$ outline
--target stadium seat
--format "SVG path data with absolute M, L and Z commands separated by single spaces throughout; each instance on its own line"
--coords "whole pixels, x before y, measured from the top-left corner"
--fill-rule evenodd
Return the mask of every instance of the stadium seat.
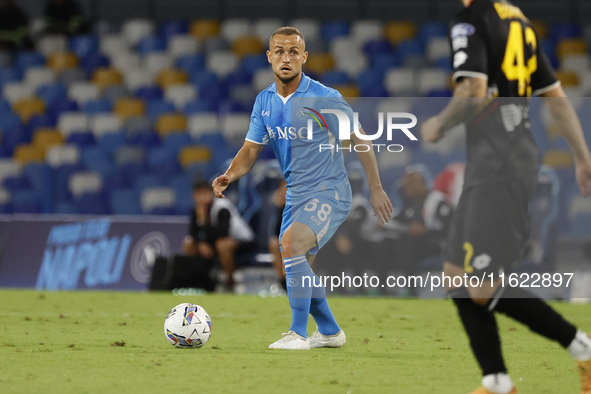
M 169 101 L 173 103 L 178 111 L 182 111 L 187 103 L 197 98 L 197 91 L 195 87 L 191 85 L 187 84 L 181 84 L 179 85 L 169 85 L 166 89 L 164 93 L 164 98 Z
M 151 130 L 153 121 L 149 116 L 134 116 L 126 119 L 125 124 L 125 128 L 126 132 L 132 134 L 138 132 L 142 132 L 146 130 Z
M 168 179 L 169 176 L 175 175 L 181 172 L 180 166 L 176 158 L 178 153 L 169 147 L 156 147 L 151 149 L 148 156 L 148 167 L 153 174 L 163 177 L 163 179 Z
M 202 146 L 186 146 L 179 151 L 178 156 L 178 160 L 183 168 L 187 168 L 196 163 L 207 163 L 211 161 L 212 157 L 212 153 L 209 148 Z
M 22 123 L 20 118 L 17 114 L 11 113 L 6 113 L 1 116 L 0 117 L 0 132 L 1 130 L 4 134 L 5 133 L 9 130 L 18 128 L 21 124 Z
M 92 82 L 98 86 L 98 87 L 103 89 L 113 85 L 121 85 L 123 80 L 123 76 L 118 70 L 111 68 L 102 67 L 95 70 L 92 77 Z
M 124 98 L 117 100 L 114 106 L 114 113 L 118 115 L 121 119 L 126 120 L 130 118 L 144 115 L 146 111 L 146 106 L 144 101 L 138 99 L 132 98 Z
M 123 23 L 121 30 L 123 36 L 127 42 L 131 46 L 136 46 L 142 39 L 151 35 L 155 33 L 155 28 L 153 22 L 147 19 L 132 19 Z
M 236 70 L 239 65 L 238 57 L 230 52 L 222 51 L 210 53 L 206 60 L 206 68 L 211 72 L 222 78 L 226 76 L 233 71 Z
M 448 25 L 444 22 L 428 22 L 421 25 L 419 33 L 419 38 L 425 46 L 431 39 L 436 38 L 446 38 L 448 33 Z M 450 46 L 449 45 L 446 41 L 446 46 Z
M 55 52 L 48 58 L 47 65 L 48 67 L 56 72 L 60 72 L 67 69 L 72 69 L 78 67 L 78 59 L 75 54 L 68 52 Z
M 249 55 L 242 58 L 241 63 L 240 70 L 249 74 L 252 75 L 257 71 L 262 68 L 268 68 L 269 66 L 268 60 L 266 55 Z
M 552 150 L 545 152 L 543 159 L 543 164 L 551 167 L 556 169 L 565 168 L 571 168 L 573 165 L 573 160 L 572 156 L 568 150 Z
M 90 116 L 101 113 L 108 113 L 112 111 L 112 105 L 108 100 L 104 99 L 94 99 L 88 101 L 84 104 L 82 109 L 86 115 Z
M 85 71 L 80 68 L 74 68 L 72 69 L 67 69 L 60 72 L 58 80 L 61 84 L 65 86 L 69 86 L 71 84 L 78 82 L 86 81 L 86 75 Z
M 67 94 L 68 98 L 77 102 L 79 106 L 83 107 L 88 101 L 95 100 L 99 98 L 100 91 L 98 86 L 92 83 L 86 82 L 76 82 L 69 86 Z
M 13 104 L 13 111 L 19 115 L 23 123 L 27 123 L 31 117 L 36 115 L 40 115 L 44 113 L 46 108 L 43 100 L 39 98 L 33 97 L 35 98 L 22 99 L 18 101 Z
M 98 145 L 107 155 L 111 155 L 126 144 L 126 138 L 125 134 L 121 133 L 115 134 L 107 134 L 103 136 L 103 138 L 98 141 Z
M 342 21 L 332 21 L 330 22 L 325 22 L 321 27 L 321 37 L 325 40 L 329 42 L 337 38 L 338 37 L 350 35 L 349 34 L 350 27 L 348 22 Z
M 0 89 L 10 83 L 20 83 L 20 82 L 22 78 L 22 73 L 14 68 L 6 69 L 0 68 Z
M 62 145 L 64 142 L 64 138 L 62 134 L 55 130 L 51 129 L 46 129 L 40 128 L 33 136 L 32 145 L 36 147 L 41 149 L 44 155 L 45 155 L 49 148 L 55 145 Z
M 577 23 L 567 22 L 561 23 L 555 23 L 552 27 L 548 39 L 554 42 L 558 42 L 563 39 L 577 38 L 581 36 L 581 31 L 579 26 Z
M 427 46 L 426 53 L 427 57 L 431 63 L 435 63 L 437 61 L 442 58 L 450 58 L 450 49 L 447 37 L 433 37 L 427 42 Z
M 81 195 L 76 198 L 75 203 L 77 210 L 80 214 L 105 215 L 111 213 L 106 201 L 104 195 L 101 190 L 101 192 L 88 192 Z
M 175 159 L 178 152 L 184 147 L 192 144 L 192 139 L 190 134 L 182 133 L 175 133 L 169 135 L 164 139 L 162 147 L 170 151 L 174 152 Z
M 146 155 L 145 150 L 139 147 L 135 146 L 122 146 L 114 152 L 114 156 L 115 162 L 118 167 L 122 167 L 125 165 L 134 163 L 138 164 L 140 163 L 144 163 L 146 159 Z
M 263 43 L 267 43 L 274 32 L 279 28 L 283 26 L 283 22 L 279 19 L 259 19 L 253 22 L 252 30 L 252 34 L 256 37 Z
M 220 29 L 220 25 L 218 21 L 212 20 L 203 19 L 201 20 L 196 20 L 192 22 L 189 29 L 189 33 L 201 42 L 215 37 L 219 35 Z
M 103 98 L 107 100 L 113 104 L 117 102 L 120 99 L 126 98 L 131 96 L 131 92 L 123 85 L 112 85 L 105 88 L 102 92 Z
M 99 48 L 101 53 L 103 53 L 111 57 L 119 53 L 124 53 L 129 51 L 129 45 L 122 34 L 116 33 L 118 34 L 107 34 L 100 37 Z
M 102 188 L 103 184 L 102 177 L 97 173 L 85 171 L 86 172 L 77 172 L 71 175 L 69 180 L 68 185 L 69 190 L 74 198 L 77 198 L 86 193 L 95 193 L 99 192 Z
M 81 148 L 86 147 L 93 146 L 97 143 L 94 135 L 92 132 L 84 131 L 81 132 L 76 132 L 69 135 L 67 139 L 67 143 L 70 144 L 75 145 Z
M 94 53 L 88 55 L 83 58 L 81 58 L 80 63 L 82 67 L 88 75 L 93 75 L 96 69 L 103 68 L 107 68 L 110 66 L 110 62 L 109 58 L 104 55 L 98 53 Z
M 190 35 L 186 34 L 187 35 L 176 35 L 172 37 L 168 40 L 167 53 L 175 59 L 177 59 L 183 56 L 188 56 L 196 54 L 198 50 L 198 44 L 194 37 Z
M 402 41 L 414 39 L 416 37 L 417 31 L 415 24 L 409 21 L 394 21 L 386 24 L 384 28 L 384 36 L 389 40 L 392 45 L 396 46 L 402 42 Z
M 145 190 L 141 193 L 141 204 L 143 212 L 146 213 L 152 212 L 156 208 L 173 208 L 176 202 L 176 198 L 174 189 L 167 187 L 160 187 L 158 188 L 152 188 Z
M 221 118 L 220 128 L 224 137 L 228 143 L 236 145 L 237 144 L 241 144 L 244 137 L 245 130 L 249 130 L 248 129 L 250 122 L 250 114 L 244 113 L 237 113 L 233 114 L 228 114 Z
M 199 100 L 194 100 L 187 103 L 183 111 L 186 116 L 207 112 L 217 111 L 217 101 L 215 104 L 212 100 L 206 99 L 197 99 Z
M 33 66 L 35 67 L 30 67 L 25 71 L 24 76 L 23 82 L 29 86 L 34 90 L 37 90 L 40 86 L 54 83 L 56 79 L 55 73 L 50 69 L 44 66 Z
M 320 75 L 327 71 L 331 70 L 335 67 L 335 62 L 333 58 L 330 54 L 326 53 L 313 53 L 309 55 L 306 65 L 307 70 L 318 75 Z
M 175 106 L 172 102 L 161 100 L 156 99 L 148 102 L 148 114 L 152 119 L 156 120 L 160 115 L 174 113 L 175 111 Z
M 99 46 L 99 42 L 98 37 L 91 35 L 78 35 L 80 36 L 75 36 L 70 39 L 69 49 L 79 58 L 85 57 L 89 55 L 97 53 Z
M 410 92 L 414 92 L 415 82 L 414 83 L 415 75 L 415 70 L 408 68 L 400 68 L 398 69 L 392 69 L 386 73 L 384 83 L 385 87 L 392 96 L 398 96 L 404 93 Z
M 47 151 L 45 157 L 48 164 L 53 168 L 58 168 L 65 165 L 74 165 L 80 162 L 80 151 L 79 147 L 75 145 L 68 144 L 66 145 L 55 145 L 50 147 Z
M 561 70 L 568 71 L 576 72 L 580 75 L 584 75 L 591 67 L 591 62 L 588 54 L 572 54 L 570 55 L 565 55 L 565 57 L 561 59 L 560 64 Z
M 11 158 L 0 158 L 0 185 L 6 178 L 14 176 L 19 176 L 21 172 L 21 166 L 19 162 Z
M 167 88 L 168 86 L 175 85 L 184 84 L 188 82 L 188 75 L 184 71 L 175 69 L 165 69 L 159 73 L 156 79 L 157 84 L 163 89 Z
M 424 95 L 431 91 L 436 90 L 446 89 L 450 84 L 450 77 L 449 73 L 445 70 L 433 68 L 434 69 L 429 68 L 417 72 L 415 84 L 416 84 L 416 88 L 420 95 Z
M 153 100 L 161 100 L 163 96 L 163 93 L 161 88 L 157 86 L 142 86 L 135 91 L 135 97 L 144 101 L 149 102 Z
M 59 117 L 57 126 L 60 132 L 66 137 L 74 132 L 85 131 L 88 127 L 88 118 L 85 114 L 77 112 L 63 112 Z
M 142 39 L 137 45 L 137 49 L 140 55 L 145 55 L 151 52 L 163 52 L 166 48 L 166 41 L 164 37 L 158 36 L 147 36 Z
M 224 38 L 230 42 L 232 42 L 242 37 L 249 36 L 251 33 L 251 23 L 246 19 L 229 19 L 222 22 L 220 35 Z
M 158 29 L 158 34 L 168 40 L 173 38 L 179 35 L 186 34 L 189 28 L 188 22 L 181 20 L 169 20 L 161 23 Z
M 573 38 L 571 39 L 565 39 L 558 42 L 556 49 L 556 53 L 558 57 L 562 60 L 565 56 L 570 55 L 588 54 L 588 49 L 587 42 L 582 38 Z
M 165 182 L 163 178 L 162 178 L 156 174 L 151 173 L 148 173 L 137 176 L 133 181 L 133 186 L 135 191 L 140 195 L 144 190 L 156 187 L 160 187 L 165 186 Z
M 195 85 L 199 90 L 203 91 L 219 84 L 219 81 L 217 75 L 213 73 L 206 70 L 191 73 L 191 83 Z M 210 97 L 211 97 L 211 92 L 208 92 Z
M 142 70 L 136 70 L 125 74 L 124 81 L 124 85 L 131 91 L 135 91 L 143 87 L 151 87 L 154 83 L 154 79 L 152 75 Z
M 134 146 L 138 146 L 147 150 L 148 149 L 156 147 L 160 145 L 160 139 L 157 134 L 149 130 L 145 130 L 142 132 L 129 133 L 127 141 L 128 144 Z
M 205 56 L 202 54 L 192 54 L 190 55 L 185 55 L 178 58 L 176 62 L 176 67 L 181 70 L 185 71 L 189 76 L 194 72 L 204 71 L 205 65 Z
M 142 66 L 142 60 L 139 54 L 127 51 L 128 52 L 120 52 L 116 53 L 111 56 L 111 66 L 119 70 L 126 75 L 132 72 L 141 71 L 137 70 Z
M 64 112 L 74 112 L 79 110 L 79 107 L 76 101 L 69 100 L 68 98 L 64 98 L 66 99 L 58 100 L 51 104 L 48 112 L 50 116 L 56 119 Z
M 2 90 L 2 98 L 6 100 L 12 104 L 20 100 L 32 98 L 34 95 L 34 89 L 27 85 L 23 83 L 19 82 L 10 82 L 5 84 Z
M 21 73 L 30 67 L 41 66 L 45 65 L 45 58 L 41 53 L 32 51 L 19 51 L 16 55 L 15 61 L 14 62 L 16 67 Z
M 56 101 L 60 100 L 66 97 L 67 90 L 63 85 L 57 84 L 50 84 L 44 85 L 39 87 L 36 92 L 38 97 L 44 100 L 45 104 L 49 106 Z
M 67 51 L 68 47 L 68 41 L 66 37 L 61 35 L 45 35 L 37 40 L 36 45 L 36 49 L 46 57 L 48 57 L 56 52 L 63 52 Z
M 394 49 L 392 45 L 389 41 L 384 38 L 380 38 L 382 39 L 371 40 L 365 43 L 362 47 L 363 52 L 369 57 L 373 59 L 376 56 L 383 54 L 389 54 L 394 53 Z
M 133 190 L 129 189 L 116 189 L 111 192 L 110 197 L 110 205 L 112 214 L 125 215 L 137 215 L 142 213 L 142 211 L 138 201 L 138 197 L 137 193 Z
M 532 20 L 534 21 L 530 21 L 536 32 L 540 40 L 546 40 L 548 35 L 548 27 L 546 23 L 542 21 L 536 20 Z
M 160 116 L 157 120 L 154 127 L 157 133 L 162 137 L 174 132 L 184 132 L 187 127 L 187 122 L 185 116 L 182 114 L 174 113 L 176 114 L 165 114 Z
M 123 123 L 122 119 L 118 116 L 114 114 L 98 114 L 92 117 L 89 122 L 89 128 L 94 135 L 96 139 L 100 139 L 106 134 L 113 133 L 117 133 L 123 127 Z
M 344 71 L 351 77 L 354 78 L 369 67 L 369 62 L 367 58 L 364 53 L 360 50 L 356 50 L 349 53 L 350 57 L 342 56 L 336 57 L 335 60 L 336 61 L 335 65 L 337 69 Z
M 42 162 L 44 159 L 44 153 L 42 149 L 37 146 L 26 144 L 16 146 L 14 152 L 13 157 L 22 167 L 32 162 Z
M 578 87 L 580 84 L 579 76 L 576 73 L 567 71 L 557 71 L 556 74 L 557 78 L 561 81 L 561 85 L 565 88 L 574 87 Z
M 369 41 L 373 40 L 377 40 L 382 38 L 384 33 L 383 23 L 377 20 L 357 20 L 352 22 L 351 27 L 351 32 L 350 34 L 354 41 L 361 45 L 362 45 Z
M 232 53 L 241 58 L 248 55 L 255 55 L 263 53 L 265 49 L 265 47 L 261 41 L 257 37 L 249 36 L 243 36 L 245 37 L 240 37 L 233 41 L 231 47 Z
M 41 205 L 38 197 L 31 191 L 20 191 L 22 192 L 15 193 L 12 197 L 11 211 L 14 213 L 25 213 L 30 214 L 37 213 L 41 213 Z
M 321 24 L 318 20 L 314 19 L 294 19 L 289 22 L 287 26 L 296 26 L 304 36 L 307 41 L 314 41 L 321 38 Z

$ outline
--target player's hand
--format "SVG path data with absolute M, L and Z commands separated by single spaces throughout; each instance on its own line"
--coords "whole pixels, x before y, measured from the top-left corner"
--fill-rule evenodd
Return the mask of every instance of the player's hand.
M 576 179 L 582 193 L 585 197 L 591 195 L 591 159 L 590 159 L 577 163 L 576 168 Z
M 427 142 L 431 143 L 435 143 L 440 140 L 443 136 L 442 130 L 442 124 L 437 116 L 431 118 L 424 122 L 421 126 L 421 135 L 423 139 Z
M 228 175 L 224 174 L 223 174 L 214 179 L 212 186 L 214 195 L 219 198 L 225 198 L 223 191 L 228 187 L 230 183 L 230 179 Z
M 374 210 L 374 216 L 378 216 L 382 224 L 386 224 L 392 217 L 394 210 L 390 200 L 387 195 L 381 187 L 380 189 L 376 191 L 371 193 L 370 202 Z

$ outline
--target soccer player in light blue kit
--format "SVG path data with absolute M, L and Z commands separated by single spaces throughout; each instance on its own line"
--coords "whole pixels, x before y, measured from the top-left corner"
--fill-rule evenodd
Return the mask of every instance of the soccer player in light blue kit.
M 325 86 L 303 74 L 302 67 L 308 57 L 303 36 L 295 27 L 282 27 L 271 36 L 267 56 L 275 75 L 275 82 L 257 96 L 252 113 L 250 126 L 244 144 L 225 173 L 214 180 L 212 185 L 215 197 L 224 198 L 223 192 L 231 182 L 238 180 L 253 167 L 264 145 L 271 143 L 287 182 L 286 206 L 283 213 L 280 237 L 282 255 L 285 268 L 292 319 L 290 330 L 285 336 L 268 347 L 272 349 L 306 350 L 317 347 L 342 347 L 346 341 L 345 333 L 338 325 L 328 305 L 325 288 L 317 285 L 319 281 L 310 267 L 316 253 L 331 237 L 349 214 L 352 199 L 350 186 L 348 181 L 338 135 L 334 130 L 339 130 L 337 116 L 320 112 L 322 108 L 309 108 L 313 106 L 340 110 L 353 119 L 352 109 L 337 91 Z M 393 207 L 381 184 L 373 147 L 366 145 L 358 155 L 367 176 L 371 192 L 371 205 L 383 224 L 392 217 Z M 317 330 L 309 339 L 306 332 L 310 313 L 317 323 Z M 312 125 L 312 135 L 308 135 L 310 128 L 294 127 L 299 121 L 309 116 L 317 122 L 308 122 L 308 126 Z M 365 144 L 351 129 L 349 133 L 353 144 Z M 306 277 L 315 279 L 304 284 Z M 363 129 L 359 128 L 359 134 L 364 135 Z

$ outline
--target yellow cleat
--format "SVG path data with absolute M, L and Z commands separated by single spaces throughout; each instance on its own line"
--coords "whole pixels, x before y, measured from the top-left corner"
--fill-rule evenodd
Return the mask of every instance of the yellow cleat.
M 591 394 L 591 360 L 583 362 L 578 361 L 577 363 L 578 365 L 581 384 L 581 394 Z
M 481 387 L 472 393 L 470 394 L 496 394 L 483 387 Z M 515 387 L 514 387 L 512 391 L 508 394 L 517 394 L 517 391 Z

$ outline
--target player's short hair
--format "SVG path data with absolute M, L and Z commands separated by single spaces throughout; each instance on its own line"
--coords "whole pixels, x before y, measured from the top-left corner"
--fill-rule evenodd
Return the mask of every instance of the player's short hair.
M 193 185 L 193 190 L 194 192 L 202 189 L 211 189 L 211 185 L 207 182 L 203 180 L 197 180 Z
M 288 26 L 284 26 L 276 30 L 271 36 L 269 41 L 271 42 L 271 41 L 275 35 L 284 35 L 288 36 L 293 35 L 298 35 L 301 39 L 305 46 L 305 40 L 303 34 L 295 27 Z

